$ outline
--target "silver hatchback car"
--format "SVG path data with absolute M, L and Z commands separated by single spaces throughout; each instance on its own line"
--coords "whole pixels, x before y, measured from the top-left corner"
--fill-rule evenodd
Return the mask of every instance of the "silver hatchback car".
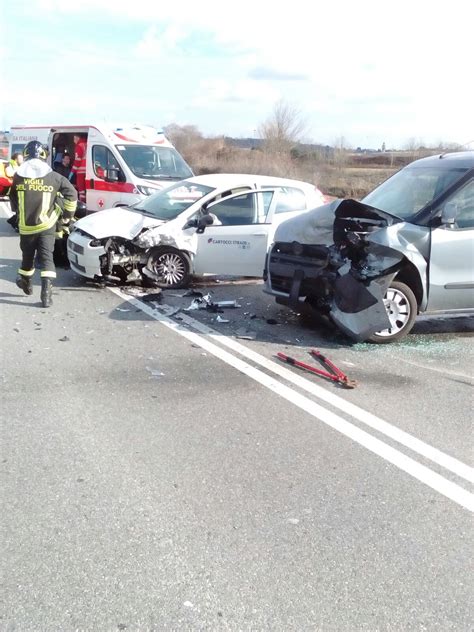
M 342 330 L 354 339 L 383 343 L 399 340 L 411 330 L 418 313 L 474 310 L 474 151 L 439 155 L 415 161 L 384 182 L 361 201 L 339 200 L 301 215 L 280 225 L 268 254 L 265 272 L 265 291 L 275 296 L 277 301 L 301 309 L 302 302 L 326 315 Z

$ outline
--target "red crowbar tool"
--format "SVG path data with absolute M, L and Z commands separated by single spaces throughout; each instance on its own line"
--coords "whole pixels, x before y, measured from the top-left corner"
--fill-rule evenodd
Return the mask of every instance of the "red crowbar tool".
M 311 350 L 310 354 L 321 362 L 330 371 L 326 371 L 300 361 L 281 352 L 277 352 L 277 357 L 288 364 L 298 367 L 326 378 L 335 382 L 346 388 L 354 389 L 357 385 L 357 381 L 351 379 L 345 374 L 328 359 L 317 350 Z

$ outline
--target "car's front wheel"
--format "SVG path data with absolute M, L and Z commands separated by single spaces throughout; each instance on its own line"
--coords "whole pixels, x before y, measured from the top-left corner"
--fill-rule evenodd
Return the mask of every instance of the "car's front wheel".
M 397 281 L 393 281 L 388 289 L 384 298 L 384 303 L 390 322 L 390 327 L 384 330 L 374 333 L 368 340 L 371 342 L 379 344 L 385 344 L 399 340 L 408 334 L 411 330 L 414 324 L 417 314 L 417 302 L 414 294 L 410 288 L 405 284 Z
M 189 256 L 181 251 L 171 247 L 169 248 L 159 248 L 151 254 L 146 267 L 152 272 L 157 285 L 164 288 L 178 288 L 185 287 L 189 284 L 191 273 L 191 266 Z

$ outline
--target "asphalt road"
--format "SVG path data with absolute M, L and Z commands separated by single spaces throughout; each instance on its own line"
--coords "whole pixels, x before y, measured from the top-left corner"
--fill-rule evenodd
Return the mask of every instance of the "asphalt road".
M 351 343 L 336 332 L 308 324 L 264 295 L 261 284 L 249 280 L 200 283 L 196 289 L 210 289 L 214 299 L 237 299 L 241 307 L 218 315 L 230 323 L 216 323 L 216 313 L 183 310 L 193 301 L 181 292 L 164 292 L 160 303 L 120 290 L 100 289 L 60 269 L 51 310 L 41 308 L 37 278 L 34 297 L 23 296 L 14 283 L 19 257 L 18 235 L 0 218 L 0 278 L 2 418 L 2 604 L 0 630 L 62 630 L 472 630 L 472 484 L 472 330 L 469 318 L 422 318 L 406 342 L 384 347 Z M 348 390 L 277 362 L 277 350 L 307 361 L 310 348 L 318 348 L 360 384 Z

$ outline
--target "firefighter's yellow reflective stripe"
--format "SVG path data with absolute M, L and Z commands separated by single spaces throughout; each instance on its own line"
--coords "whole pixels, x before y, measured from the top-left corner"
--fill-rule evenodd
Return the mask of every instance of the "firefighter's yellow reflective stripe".
M 51 204 L 51 194 L 52 193 L 48 192 L 49 193 L 43 192 L 42 197 L 42 205 L 40 214 L 39 218 L 42 223 L 47 222 L 49 218 L 48 212 L 50 208 Z
M 77 206 L 77 202 L 75 201 L 73 201 L 65 200 L 63 206 L 64 204 L 64 210 L 69 212 L 73 212 L 76 210 Z
M 29 277 L 34 275 L 35 270 L 34 268 L 31 270 L 25 270 L 20 268 L 18 271 L 18 272 L 20 275 Z
M 53 211 L 51 215 L 48 220 L 40 224 L 32 226 L 27 226 L 19 222 L 19 231 L 21 235 L 28 235 L 33 234 L 47 230 L 56 224 L 57 221 L 60 214 L 60 210 L 57 206 Z
M 43 278 L 56 278 L 56 272 L 54 271 L 41 271 L 40 275 L 42 279 Z
M 17 192 L 18 198 L 19 222 L 19 226 L 21 227 L 25 225 L 25 218 L 24 197 L 24 191 L 19 191 Z

